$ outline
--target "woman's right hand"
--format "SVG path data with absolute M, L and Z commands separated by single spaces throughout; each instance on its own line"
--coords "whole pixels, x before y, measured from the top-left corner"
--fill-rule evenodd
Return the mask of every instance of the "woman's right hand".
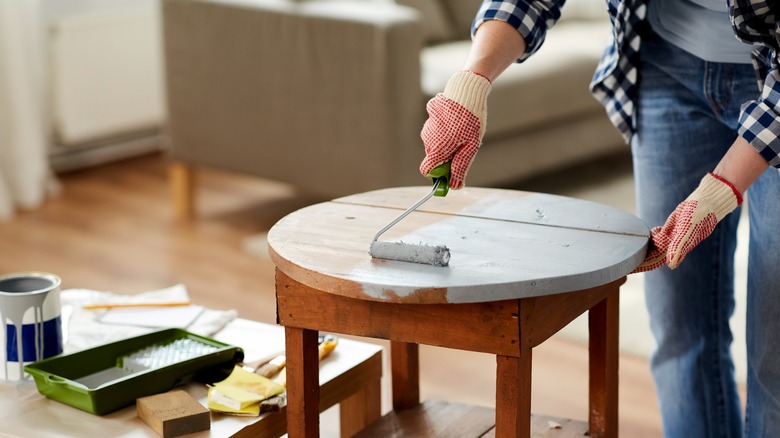
M 487 112 L 487 97 L 491 88 L 491 82 L 484 76 L 468 71 L 461 71 L 451 77 L 444 90 L 428 102 L 427 109 L 429 116 L 423 127 L 421 134 L 426 155 L 420 166 L 420 172 L 426 177 L 434 167 L 452 161 L 451 167 L 450 188 L 457 190 L 464 186 L 466 174 L 478 151 L 485 131 Z

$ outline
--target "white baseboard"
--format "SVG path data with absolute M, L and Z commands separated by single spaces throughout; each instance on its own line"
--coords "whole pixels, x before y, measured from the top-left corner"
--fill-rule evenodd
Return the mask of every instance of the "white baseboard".
M 71 171 L 91 167 L 162 150 L 163 146 L 162 134 L 157 130 L 107 140 L 79 145 L 54 145 L 49 155 L 51 168 L 57 173 Z

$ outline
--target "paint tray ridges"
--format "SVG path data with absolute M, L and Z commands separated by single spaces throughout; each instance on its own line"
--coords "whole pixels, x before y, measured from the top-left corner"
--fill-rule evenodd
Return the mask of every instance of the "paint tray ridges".
M 132 353 L 122 358 L 122 368 L 131 371 L 139 371 L 149 369 L 155 369 L 198 357 L 209 354 L 217 350 L 217 347 L 210 345 L 191 339 L 184 338 L 165 345 L 153 345 Z

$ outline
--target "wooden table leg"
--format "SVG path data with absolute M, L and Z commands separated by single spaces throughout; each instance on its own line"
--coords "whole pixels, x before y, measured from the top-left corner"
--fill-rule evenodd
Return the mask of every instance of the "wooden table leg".
M 195 205 L 194 189 L 195 183 L 195 170 L 189 165 L 179 162 L 171 162 L 168 168 L 168 176 L 172 199 L 173 204 L 174 216 L 177 220 L 189 220 L 194 217 Z
M 391 365 L 393 409 L 397 411 L 413 408 L 420 404 L 419 383 L 419 345 L 410 343 L 392 341 L 391 344 Z
M 376 379 L 371 382 L 348 398 L 340 402 L 340 434 L 342 438 L 347 438 L 353 436 L 381 417 L 381 379 Z
M 531 373 L 532 359 L 531 348 L 521 350 L 520 357 L 497 356 L 496 401 L 496 425 L 495 429 L 497 438 L 515 437 L 522 438 L 530 437 L 531 431 Z
M 618 406 L 619 312 L 619 296 L 617 286 L 613 293 L 590 309 L 589 314 L 589 423 L 590 438 L 613 438 L 618 436 Z
M 319 373 L 318 342 L 318 331 L 289 327 L 285 327 L 285 338 L 287 362 L 286 368 L 287 378 L 287 412 L 288 434 L 289 438 L 307 438 L 319 436 Z

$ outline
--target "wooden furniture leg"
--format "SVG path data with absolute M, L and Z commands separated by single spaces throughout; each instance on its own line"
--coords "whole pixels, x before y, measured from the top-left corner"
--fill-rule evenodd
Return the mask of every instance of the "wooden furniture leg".
M 526 438 L 531 436 L 531 369 L 532 361 L 531 348 L 522 349 L 519 357 L 497 356 L 496 401 L 496 417 L 495 434 L 496 438 L 505 438 L 509 437 Z
M 319 375 L 318 340 L 318 331 L 289 327 L 285 327 L 285 338 L 287 362 L 286 368 L 287 378 L 287 409 L 288 437 L 293 438 L 307 438 L 319 436 Z
M 416 407 L 420 403 L 419 384 L 419 344 L 392 341 L 391 346 L 392 392 L 393 404 L 393 409 L 397 411 L 409 409 Z
M 391 340 L 392 385 L 394 410 L 360 433 L 361 437 L 387 436 L 392 431 L 398 437 L 408 430 L 414 436 L 431 436 L 432 431 L 448 430 L 444 436 L 464 436 L 475 427 L 465 428 L 459 420 L 466 419 L 475 424 L 464 412 L 473 412 L 445 403 L 420 403 L 419 382 L 419 343 L 488 353 L 496 355 L 496 411 L 488 426 L 479 422 L 477 429 L 485 432 L 494 427 L 495 437 L 530 437 L 534 420 L 531 415 L 532 349 L 545 341 L 581 314 L 590 312 L 590 401 L 589 424 L 567 421 L 563 426 L 565 436 L 580 436 L 589 429 L 591 437 L 617 437 L 617 384 L 619 287 L 626 279 L 622 278 L 609 284 L 571 293 L 551 295 L 495 302 L 450 304 L 392 304 L 340 296 L 321 291 L 293 280 L 277 268 L 277 315 L 279 323 L 286 326 L 311 327 L 324 331 Z M 288 381 L 305 378 L 301 373 L 288 374 Z M 333 310 L 329 311 L 311 312 L 312 308 Z M 435 332 L 423 328 L 439 327 Z
M 195 172 L 194 168 L 186 164 L 179 162 L 172 162 L 168 167 L 169 184 L 173 203 L 174 215 L 175 219 L 180 220 L 189 220 L 194 217 L 195 205 L 195 198 L 194 194 L 195 188 Z
M 618 290 L 616 287 L 613 292 L 589 310 L 589 424 L 590 438 L 616 438 L 618 434 L 618 354 L 619 308 L 619 297 Z
M 354 394 L 340 403 L 340 436 L 343 438 L 348 438 L 353 436 L 381 417 L 381 379 L 376 379 Z

